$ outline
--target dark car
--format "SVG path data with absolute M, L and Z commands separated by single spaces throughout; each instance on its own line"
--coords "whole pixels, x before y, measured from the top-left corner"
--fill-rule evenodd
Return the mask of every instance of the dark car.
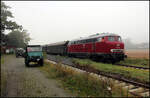
M 18 56 L 24 57 L 25 50 L 22 48 L 16 48 L 15 55 L 16 53 L 16 57 L 20 57 Z
M 30 65 L 30 62 L 37 62 L 39 65 L 43 66 L 43 56 L 42 47 L 39 45 L 29 45 L 26 47 L 25 58 L 25 65 L 28 66 Z

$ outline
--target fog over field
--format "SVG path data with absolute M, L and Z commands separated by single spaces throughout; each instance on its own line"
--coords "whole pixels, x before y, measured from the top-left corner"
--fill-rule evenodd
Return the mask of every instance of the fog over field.
M 11 7 L 11 11 L 14 17 L 14 20 L 19 24 L 23 25 L 24 28 L 28 30 L 28 34 L 29 32 L 32 39 L 29 44 L 43 44 L 41 45 L 57 42 L 66 40 L 70 40 L 81 37 L 85 37 L 93 34 L 107 32 L 119 34 L 125 42 L 126 44 L 126 48 L 129 48 L 136 47 L 138 43 L 138 45 L 141 45 L 137 47 L 147 47 L 148 49 L 149 35 L 149 1 L 4 1 L 7 5 Z

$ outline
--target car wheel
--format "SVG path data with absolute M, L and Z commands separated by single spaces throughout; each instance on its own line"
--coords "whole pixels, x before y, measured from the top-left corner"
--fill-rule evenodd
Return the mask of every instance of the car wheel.
M 43 66 L 43 60 L 40 60 L 40 66 Z
M 29 67 L 29 63 L 30 62 L 26 61 L 25 62 L 26 67 Z

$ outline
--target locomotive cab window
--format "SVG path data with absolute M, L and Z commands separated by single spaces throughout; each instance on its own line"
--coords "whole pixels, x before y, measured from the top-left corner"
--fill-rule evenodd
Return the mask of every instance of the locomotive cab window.
M 123 42 L 122 41 L 122 40 L 120 36 L 117 37 L 117 41 Z
M 108 37 L 108 41 L 122 41 L 120 36 L 108 36 L 107 39 Z
M 115 41 L 115 37 L 113 36 L 108 36 L 107 39 L 108 37 L 108 41 Z

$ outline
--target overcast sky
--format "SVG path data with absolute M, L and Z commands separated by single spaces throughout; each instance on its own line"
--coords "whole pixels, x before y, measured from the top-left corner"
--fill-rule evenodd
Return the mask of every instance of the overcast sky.
M 32 39 L 29 44 L 42 44 L 40 45 L 47 44 L 57 42 L 59 41 L 70 40 L 91 35 L 97 33 L 107 32 L 119 34 L 123 39 L 130 37 L 134 43 L 149 42 L 149 1 L 5 1 L 6 5 L 10 6 L 11 8 L 11 12 L 12 12 L 16 22 L 24 27 L 24 29 L 28 30 L 28 34 L 29 32 Z

